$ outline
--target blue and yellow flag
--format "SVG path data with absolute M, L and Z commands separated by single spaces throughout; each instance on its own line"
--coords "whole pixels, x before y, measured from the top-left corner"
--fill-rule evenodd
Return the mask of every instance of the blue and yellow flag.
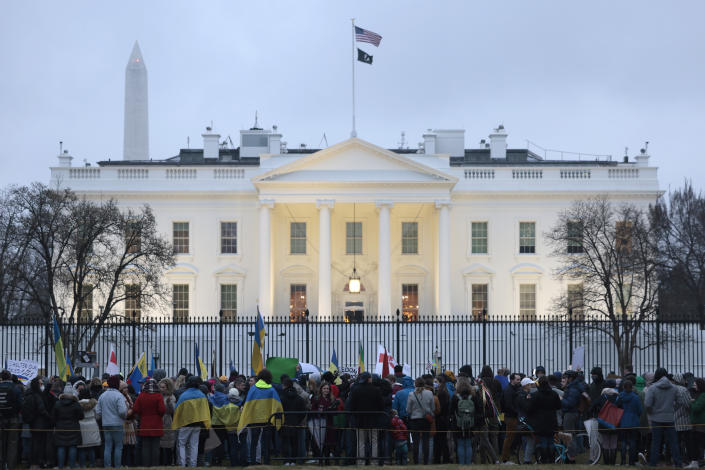
M 364 350 L 363 345 L 361 341 L 359 341 L 358 350 L 358 374 L 360 374 L 365 371 L 364 352 Z
M 187 388 L 180 396 L 177 402 L 173 417 L 172 429 L 177 429 L 186 426 L 190 424 L 202 422 L 206 428 L 210 428 L 211 421 L 209 405 L 205 395 L 197 388 Z
M 283 408 L 278 393 L 273 387 L 260 379 L 254 386 L 249 389 L 246 400 L 243 406 L 237 430 L 238 434 L 249 425 L 269 423 L 269 419 L 273 414 L 283 412 Z M 280 419 L 272 419 L 278 431 L 280 429 L 282 420 Z
M 257 309 L 257 318 L 255 326 L 255 331 L 251 362 L 251 375 L 256 376 L 264 367 L 263 354 L 262 354 L 265 336 L 265 326 L 258 306 Z
M 337 355 L 335 348 L 334 347 L 328 370 L 334 374 L 335 374 L 339 371 L 339 367 Z
M 146 356 L 144 352 L 143 352 L 135 364 L 132 370 L 128 376 L 128 381 L 134 388 L 135 392 L 139 394 L 141 389 L 141 385 L 140 381 L 145 377 L 147 377 L 147 365 Z
M 196 342 L 195 347 L 195 362 L 196 370 L 202 380 L 204 381 L 208 380 L 208 371 L 205 365 L 201 359 L 200 356 L 198 344 Z
M 73 372 L 68 368 L 66 358 L 64 352 L 63 344 L 56 316 L 53 317 L 53 330 L 54 348 L 55 352 L 58 375 L 63 381 L 67 381 Z

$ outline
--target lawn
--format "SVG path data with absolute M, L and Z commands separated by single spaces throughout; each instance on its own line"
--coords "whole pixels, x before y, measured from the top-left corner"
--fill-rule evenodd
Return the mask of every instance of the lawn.
M 402 467 L 392 466 L 384 466 L 387 467 L 419 470 L 431 468 L 438 469 L 457 469 L 461 466 L 455 465 L 430 465 L 426 466 L 412 465 Z M 591 466 L 587 465 L 570 465 L 571 470 L 603 470 L 615 468 L 611 466 L 599 465 Z M 474 470 L 480 470 L 504 468 L 512 468 L 516 466 L 489 465 L 475 464 L 470 467 Z M 305 470 L 321 470 L 323 467 L 316 465 L 303 465 L 296 467 Z M 555 469 L 556 465 L 532 465 L 531 469 Z M 257 470 L 265 470 L 278 468 L 283 465 L 274 465 L 270 466 L 258 465 Z M 340 466 L 325 466 L 325 470 L 347 470 L 348 467 Z M 173 470 L 175 467 L 151 467 L 151 470 Z M 234 467 L 208 467 L 212 470 L 227 470 Z M 131 467 L 137 469 L 142 467 Z

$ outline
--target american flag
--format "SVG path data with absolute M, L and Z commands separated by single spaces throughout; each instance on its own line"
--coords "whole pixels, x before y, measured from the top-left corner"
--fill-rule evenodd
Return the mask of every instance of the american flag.
M 372 44 L 377 47 L 378 47 L 381 41 L 382 36 L 368 30 L 355 26 L 355 31 L 356 41 L 362 42 L 366 42 Z

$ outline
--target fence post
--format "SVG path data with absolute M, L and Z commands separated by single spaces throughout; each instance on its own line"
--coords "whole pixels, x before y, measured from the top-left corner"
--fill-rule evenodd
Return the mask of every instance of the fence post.
M 569 307 L 568 312 L 568 322 L 569 336 L 569 340 L 568 344 L 569 350 L 568 354 L 569 362 L 572 366 L 573 354 L 573 309 Z
M 136 354 L 137 349 L 136 340 L 136 311 L 134 310 L 133 309 L 131 321 L 132 331 L 132 364 L 135 364 L 137 359 Z
M 482 315 L 482 366 L 487 365 L 487 357 L 486 359 L 487 351 L 487 340 L 486 342 L 487 337 L 486 333 L 487 319 L 487 310 L 483 308 Z
M 401 351 L 400 338 L 400 311 L 397 307 L 396 312 L 396 342 L 397 346 L 396 357 L 396 363 L 399 364 L 404 364 L 401 362 L 400 349 Z
M 44 363 L 45 373 L 46 377 L 51 377 L 49 370 L 49 355 L 50 343 L 53 337 L 52 332 L 50 327 L 51 319 L 45 323 L 46 333 L 45 349 L 44 356 L 45 354 Z
M 223 312 L 222 308 L 219 312 L 219 355 L 218 362 L 220 367 L 215 368 L 222 374 L 223 366 Z
M 305 317 L 306 329 L 305 328 L 306 338 L 306 362 L 310 364 L 310 330 L 309 315 L 309 311 L 307 308 L 304 313 Z
M 659 307 L 656 310 L 655 329 L 656 327 L 656 356 L 657 368 L 661 368 L 661 341 L 660 326 L 660 322 Z

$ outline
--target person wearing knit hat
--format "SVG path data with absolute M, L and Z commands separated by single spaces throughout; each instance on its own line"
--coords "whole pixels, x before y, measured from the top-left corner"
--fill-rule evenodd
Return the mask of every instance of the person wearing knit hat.
M 117 375 L 112 375 L 107 379 L 108 389 L 101 394 L 98 400 L 98 404 L 95 409 L 96 419 L 102 420 L 102 424 L 104 437 L 104 467 L 110 467 L 114 466 L 118 468 L 122 466 L 122 454 L 124 431 L 124 423 L 127 416 L 127 404 L 125 399 L 118 389 L 120 385 L 120 377 Z
M 53 440 L 56 450 L 58 468 L 62 468 L 66 462 L 70 468 L 76 467 L 77 448 L 82 442 L 80 428 L 80 422 L 84 417 L 84 412 L 78 400 L 78 395 L 70 382 L 67 382 L 62 393 L 52 409 L 51 414 L 52 421 L 55 426 Z

